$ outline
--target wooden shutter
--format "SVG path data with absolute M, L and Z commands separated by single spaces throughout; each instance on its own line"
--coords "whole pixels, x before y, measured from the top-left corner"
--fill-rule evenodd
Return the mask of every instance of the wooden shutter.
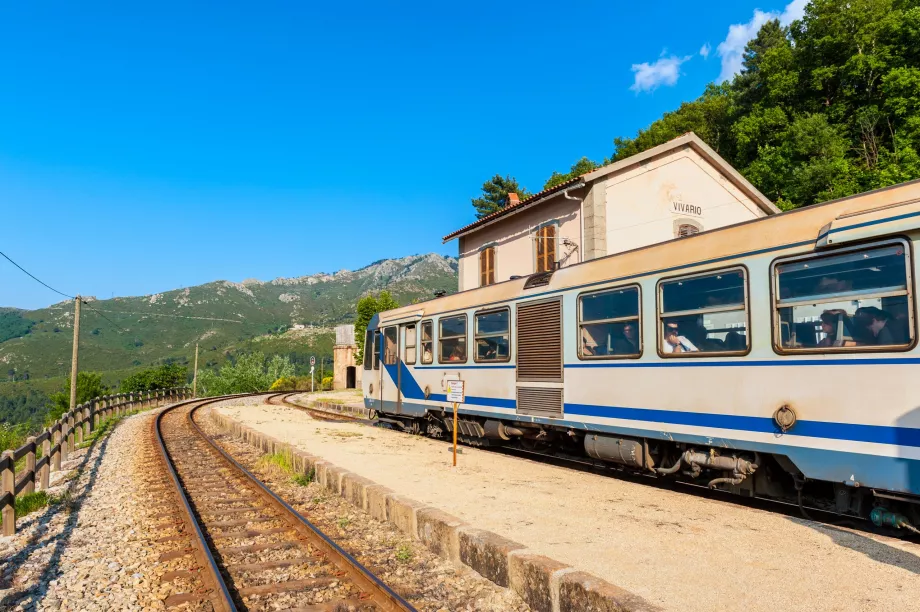
M 562 313 L 561 299 L 528 304 L 517 305 L 517 367 L 518 381 L 562 382 L 563 376 L 562 353 L 562 331 L 561 327 Z
M 495 280 L 494 268 L 495 250 L 493 246 L 480 251 L 480 285 L 483 286 L 494 284 Z
M 549 225 L 541 228 L 537 231 L 536 238 L 536 271 L 537 273 L 550 271 L 554 269 L 555 257 L 555 225 Z

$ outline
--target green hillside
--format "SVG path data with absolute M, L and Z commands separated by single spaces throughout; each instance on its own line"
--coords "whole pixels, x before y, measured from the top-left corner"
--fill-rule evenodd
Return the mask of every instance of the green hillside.
M 236 354 L 258 350 L 268 355 L 278 353 L 289 355 L 302 372 L 311 355 L 331 360 L 333 326 L 353 321 L 355 305 L 360 296 L 386 289 L 402 304 L 431 297 L 435 290 L 456 291 L 457 282 L 457 259 L 429 254 L 379 261 L 358 270 L 265 281 L 247 280 L 240 283 L 223 281 L 151 295 L 100 300 L 89 298 L 82 309 L 80 369 L 104 372 L 104 381 L 112 386 L 136 369 L 170 362 L 191 363 L 196 342 L 200 345 L 199 367 L 214 367 Z M 69 372 L 73 322 L 73 303 L 65 301 L 37 311 L 0 308 L 0 382 L 0 401 L 20 401 L 9 410 L 24 414 L 22 395 L 47 393 L 58 389 Z M 4 415 L 4 403 L 0 403 L 0 421 Z

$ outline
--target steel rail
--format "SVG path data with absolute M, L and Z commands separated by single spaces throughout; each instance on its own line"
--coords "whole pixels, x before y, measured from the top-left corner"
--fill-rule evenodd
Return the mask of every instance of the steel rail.
M 178 496 L 185 511 L 186 523 L 193 529 L 195 536 L 195 545 L 200 561 L 204 561 L 207 573 L 206 582 L 210 582 L 217 591 L 209 598 L 216 609 L 221 612 L 237 612 L 238 610 L 202 531 L 199 523 L 194 514 L 169 453 L 165 445 L 160 427 L 163 416 L 175 409 L 200 401 L 193 400 L 171 406 L 160 412 L 154 421 L 154 432 L 161 454 Z M 213 403 L 213 401 L 207 401 L 203 403 Z
M 381 609 L 396 612 L 417 612 L 415 608 L 396 593 L 351 555 L 264 484 L 253 474 L 237 461 L 200 428 L 194 417 L 197 410 L 212 402 L 205 402 L 191 409 L 187 417 L 189 422 L 195 433 L 221 455 L 225 461 L 261 493 L 264 499 L 273 505 L 282 515 L 295 524 L 297 531 L 324 552 L 332 563 L 343 571 L 366 593 L 370 594 L 372 599 Z

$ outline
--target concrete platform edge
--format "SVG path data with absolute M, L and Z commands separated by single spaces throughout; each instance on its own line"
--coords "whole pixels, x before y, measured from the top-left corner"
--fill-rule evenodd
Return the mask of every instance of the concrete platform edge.
M 523 545 L 489 531 L 478 529 L 439 509 L 399 495 L 387 488 L 247 426 L 212 409 L 210 417 L 221 429 L 267 453 L 289 453 L 305 473 L 313 472 L 316 481 L 331 492 L 344 498 L 376 519 L 390 523 L 443 558 L 468 567 L 499 586 L 512 589 L 536 612 L 656 612 L 661 610 L 640 597 L 590 574 L 529 550 Z

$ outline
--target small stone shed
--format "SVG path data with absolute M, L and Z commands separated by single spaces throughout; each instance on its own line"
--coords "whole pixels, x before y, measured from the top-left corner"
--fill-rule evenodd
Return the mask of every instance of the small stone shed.
M 356 362 L 357 346 L 355 340 L 355 330 L 353 324 L 335 326 L 335 344 L 333 348 L 333 388 L 337 390 L 355 388 L 360 388 L 362 370 Z

